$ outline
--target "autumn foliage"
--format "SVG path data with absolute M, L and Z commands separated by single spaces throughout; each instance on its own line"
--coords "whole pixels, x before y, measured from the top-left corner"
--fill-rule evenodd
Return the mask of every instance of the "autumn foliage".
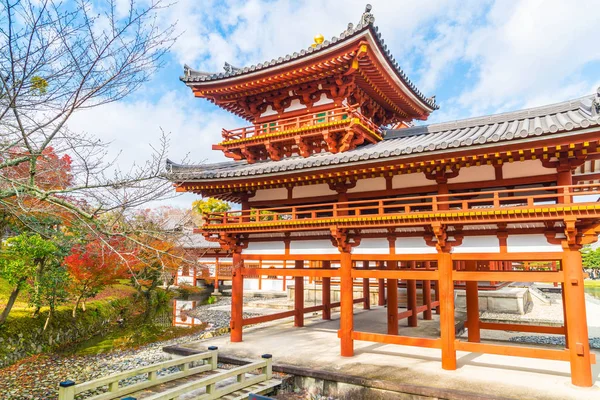
M 119 249 L 123 247 L 122 240 L 114 239 L 106 241 L 100 239 L 96 239 L 88 243 L 74 246 L 71 250 L 70 254 L 64 259 L 63 263 L 67 268 L 72 280 L 70 286 L 71 291 L 76 299 L 75 306 L 73 312 L 74 316 L 80 303 L 85 304 L 86 299 L 93 297 L 101 291 L 104 287 L 116 283 L 118 279 L 128 278 L 128 265 L 134 263 L 134 255 L 130 253 L 120 252 Z

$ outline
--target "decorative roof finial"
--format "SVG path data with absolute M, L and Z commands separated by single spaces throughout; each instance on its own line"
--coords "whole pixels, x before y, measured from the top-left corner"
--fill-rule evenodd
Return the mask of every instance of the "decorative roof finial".
M 323 43 L 324 39 L 324 36 L 321 34 L 317 34 L 314 38 L 314 42 L 311 46 L 314 48 L 318 45 Z
M 236 67 L 235 67 L 227 62 L 225 62 L 223 68 L 226 73 L 235 73 L 241 69 Z
M 359 24 L 363 26 L 369 25 L 375 21 L 375 19 L 373 15 L 370 11 L 372 10 L 372 6 L 368 3 L 365 7 L 365 12 L 363 13 Z
M 600 116 L 600 87 L 598 87 L 597 91 L 594 98 L 592 102 L 592 111 L 595 111 L 596 116 Z

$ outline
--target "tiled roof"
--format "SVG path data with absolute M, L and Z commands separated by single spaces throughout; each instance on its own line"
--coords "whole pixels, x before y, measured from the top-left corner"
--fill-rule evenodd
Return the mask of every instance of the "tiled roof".
M 198 166 L 176 164 L 168 161 L 169 179 L 176 181 L 209 180 L 227 178 L 233 179 L 266 174 L 278 174 L 306 169 L 326 168 L 338 165 L 364 162 L 368 160 L 401 158 L 436 151 L 450 151 L 456 149 L 481 145 L 502 144 L 554 134 L 570 134 L 571 131 L 600 125 L 600 88 L 596 95 L 552 105 L 482 117 L 396 130 L 388 130 L 383 141 L 359 147 L 353 150 L 337 154 L 319 153 L 306 158 L 300 157 L 285 158 L 279 161 L 263 161 L 249 164 L 245 161 L 229 162 Z
M 426 97 L 407 76 L 393 56 L 378 31 L 378 27 L 374 25 L 374 17 L 370 12 L 372 7 L 367 4 L 365 11 L 362 16 L 360 22 L 355 26 L 351 23 L 348 24 L 348 28 L 337 37 L 334 36 L 331 40 L 319 44 L 314 47 L 310 46 L 306 49 L 301 50 L 272 60 L 242 68 L 236 68 L 226 62 L 222 73 L 213 73 L 197 71 L 184 64 L 184 75 L 179 79 L 187 84 L 193 84 L 199 82 L 208 82 L 235 77 L 266 69 L 293 61 L 299 58 L 306 57 L 320 52 L 346 40 L 359 35 L 363 32 L 370 30 L 375 38 L 391 66 L 395 68 L 396 72 L 401 79 L 420 100 L 424 102 L 433 109 L 438 109 L 439 107 L 435 102 L 435 96 L 431 97 Z
M 202 234 L 198 233 L 194 233 L 188 232 L 177 240 L 177 245 L 185 249 L 205 249 L 220 248 L 219 243 L 206 240 Z

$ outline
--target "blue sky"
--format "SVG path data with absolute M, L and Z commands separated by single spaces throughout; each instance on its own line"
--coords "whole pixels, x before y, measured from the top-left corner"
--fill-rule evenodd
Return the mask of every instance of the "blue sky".
M 598 12 L 600 0 L 380 0 L 372 0 L 375 23 L 401 66 L 426 95 L 436 95 L 440 109 L 431 115 L 429 122 L 439 122 L 553 103 L 590 94 L 600 85 L 600 47 L 598 43 Z M 161 128 L 171 134 L 170 158 L 178 162 L 184 160 L 191 163 L 227 161 L 220 152 L 212 151 L 211 145 L 219 141 L 221 128 L 244 127 L 244 122 L 200 99 L 195 99 L 188 88 L 178 80 L 184 63 L 204 71 L 221 71 L 225 61 L 239 67 L 268 60 L 308 47 L 318 32 L 328 38 L 341 33 L 349 22 L 358 22 L 366 4 L 365 0 L 248 0 L 242 1 L 181 0 L 158 16 L 165 24 L 175 22 L 181 35 L 168 56 L 166 66 L 143 88 L 124 101 L 77 114 L 71 123 L 71 129 L 86 131 L 111 142 L 112 153 L 122 151 L 119 161 L 123 166 L 148 158 L 151 143 L 157 143 Z M 172 205 L 187 206 L 193 198 L 187 196 L 169 201 Z

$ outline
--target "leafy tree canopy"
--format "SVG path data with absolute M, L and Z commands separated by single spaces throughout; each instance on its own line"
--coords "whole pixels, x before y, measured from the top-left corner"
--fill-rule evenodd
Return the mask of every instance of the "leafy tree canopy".
M 582 257 L 582 261 L 584 268 L 600 269 L 600 247 L 593 250 L 590 246 L 585 246 L 581 251 Z
M 231 207 L 227 202 L 213 198 L 206 198 L 208 199 L 197 200 L 192 203 L 192 207 L 193 211 L 201 215 L 203 214 L 223 212 L 230 211 Z

